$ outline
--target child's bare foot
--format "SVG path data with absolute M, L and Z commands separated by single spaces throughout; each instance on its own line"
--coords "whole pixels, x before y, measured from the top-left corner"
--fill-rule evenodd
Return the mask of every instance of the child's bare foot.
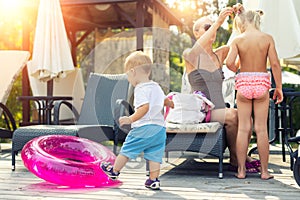
M 238 170 L 236 174 L 234 175 L 239 179 L 245 179 L 246 177 L 246 167 L 244 166 L 240 166 L 242 167 L 238 167 Z
M 264 172 L 266 173 L 261 173 L 261 178 L 262 180 L 266 180 L 274 178 L 274 176 L 269 174 L 268 172 Z
M 245 179 L 246 177 L 246 170 L 245 169 L 241 170 L 243 169 L 238 169 L 238 172 L 234 175 L 239 179 Z
M 245 179 L 246 178 L 246 174 L 244 173 L 245 174 L 240 173 L 236 173 L 235 176 L 236 178 L 241 179 Z

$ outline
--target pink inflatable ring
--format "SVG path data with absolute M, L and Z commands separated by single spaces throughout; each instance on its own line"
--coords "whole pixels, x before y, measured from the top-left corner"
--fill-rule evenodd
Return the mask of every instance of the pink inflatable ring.
M 116 185 L 121 182 L 112 180 L 104 173 L 100 166 L 101 162 L 109 162 L 113 163 L 115 159 L 115 155 L 107 148 L 95 142 L 86 139 L 73 136 L 53 135 L 41 136 L 30 141 L 23 147 L 21 155 L 23 162 L 27 169 L 37 176 L 49 182 L 64 186 L 77 187 L 100 187 Z

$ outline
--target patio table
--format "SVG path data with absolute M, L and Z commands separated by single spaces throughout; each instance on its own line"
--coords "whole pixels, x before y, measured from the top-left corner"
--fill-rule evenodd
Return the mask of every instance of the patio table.
M 38 109 L 38 124 L 51 124 L 51 111 L 53 107 L 53 105 L 55 101 L 67 100 L 71 100 L 74 98 L 70 96 L 21 96 L 16 99 L 23 101 L 34 101 L 37 103 Z

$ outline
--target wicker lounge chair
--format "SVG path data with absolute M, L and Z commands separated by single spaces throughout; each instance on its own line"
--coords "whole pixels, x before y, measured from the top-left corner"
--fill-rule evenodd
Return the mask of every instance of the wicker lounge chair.
M 168 160 L 170 150 L 171 151 L 185 151 L 198 152 L 204 155 L 209 155 L 217 157 L 219 160 L 219 166 L 218 177 L 223 179 L 223 155 L 226 148 L 226 132 L 224 127 L 221 123 L 217 122 L 209 122 L 211 123 L 189 124 L 179 124 L 167 123 L 166 126 L 167 130 L 167 134 L 166 149 L 165 148 L 167 162 Z M 225 102 L 228 107 L 234 107 L 234 101 L 235 95 L 234 78 L 232 77 L 225 80 L 223 84 L 223 94 Z
M 225 129 L 220 123 L 216 122 L 209 122 L 211 123 L 189 124 L 177 124 L 167 123 L 166 126 L 167 130 L 167 134 L 166 149 L 165 148 L 167 162 L 168 160 L 170 150 L 171 151 L 185 151 L 196 152 L 201 153 L 205 155 L 211 155 L 219 158 L 219 171 L 218 177 L 223 179 L 223 154 L 226 147 Z
M 15 132 L 12 141 L 12 170 L 15 171 L 15 156 L 23 147 L 27 142 L 36 137 L 46 135 L 73 135 L 89 139 L 98 142 L 113 140 L 114 142 L 114 151 L 116 151 L 116 146 L 119 140 L 123 140 L 126 134 L 119 130 L 115 123 L 114 116 L 114 107 L 117 99 L 127 99 L 129 84 L 124 74 L 118 75 L 110 75 L 91 73 L 87 86 L 85 95 L 80 114 L 80 116 L 74 107 L 70 102 L 66 101 L 57 102 L 55 105 L 54 118 L 55 125 L 37 125 L 22 127 L 18 128 Z M 78 118 L 76 125 L 58 125 L 59 121 L 59 112 L 61 105 L 66 105 L 73 110 L 75 117 Z

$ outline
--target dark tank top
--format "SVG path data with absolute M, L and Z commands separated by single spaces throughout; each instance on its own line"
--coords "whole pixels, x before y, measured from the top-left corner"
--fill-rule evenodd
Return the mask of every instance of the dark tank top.
M 188 78 L 192 89 L 194 91 L 199 91 L 203 92 L 210 101 L 215 104 L 215 109 L 225 108 L 225 104 L 222 92 L 222 86 L 224 78 L 223 72 L 221 68 L 219 68 L 212 72 L 202 69 L 198 68 L 188 74 Z M 221 64 L 219 60 L 220 66 Z M 217 55 L 216 56 L 218 59 Z

